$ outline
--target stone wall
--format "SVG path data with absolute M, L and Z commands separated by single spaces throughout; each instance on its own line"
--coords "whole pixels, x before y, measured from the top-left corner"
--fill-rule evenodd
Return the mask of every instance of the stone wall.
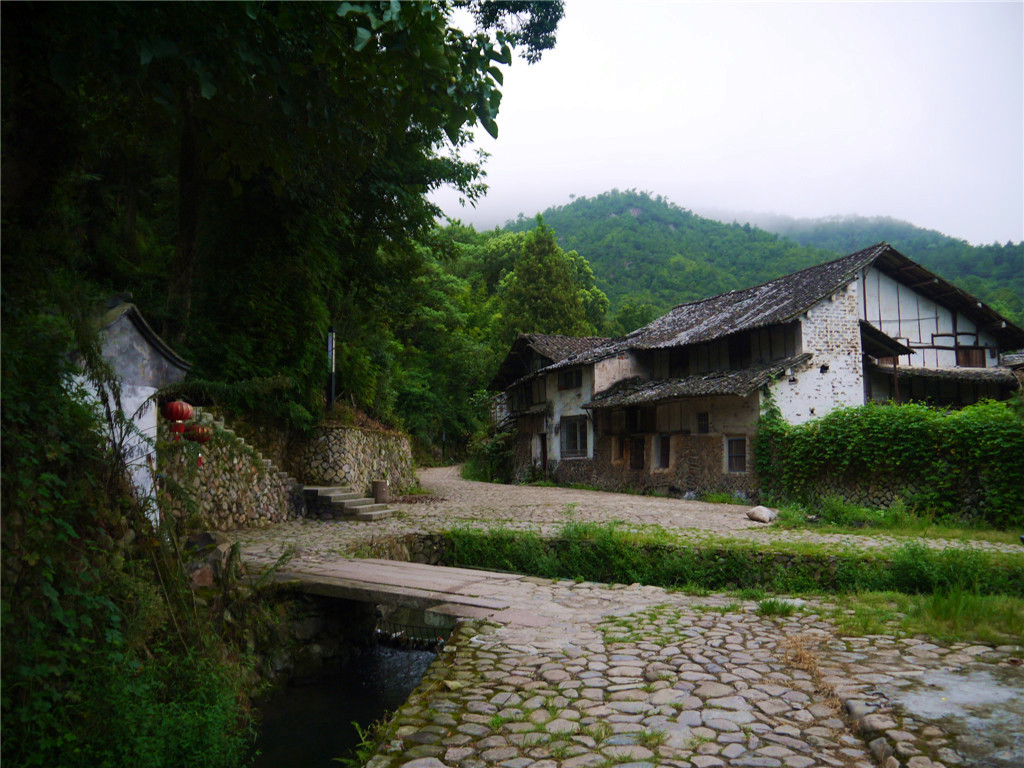
M 561 484 L 581 483 L 612 491 L 666 492 L 675 495 L 721 491 L 740 492 L 753 499 L 758 497 L 758 485 L 752 469 L 753 455 L 752 440 L 748 440 L 748 473 L 734 474 L 724 472 L 724 439 L 718 435 L 672 435 L 671 466 L 663 469 L 650 467 L 656 448 L 656 435 L 643 435 L 645 456 L 644 469 L 630 469 L 628 456 L 621 459 L 612 459 L 613 443 L 618 436 L 605 436 L 598 439 L 593 460 L 566 460 L 559 463 L 554 471 L 554 479 Z
M 321 426 L 313 434 L 295 454 L 296 458 L 290 468 L 304 484 L 311 485 L 348 486 L 359 493 L 369 493 L 373 480 L 386 480 L 393 492 L 413 486 L 416 482 L 410 444 L 406 435 L 400 433 L 379 431 L 344 426 Z
M 262 455 L 231 431 L 207 423 L 214 431 L 212 439 L 202 447 L 183 439 L 178 442 L 171 442 L 166 420 L 161 419 L 158 449 L 158 472 L 162 475 L 163 497 L 162 509 L 190 527 L 217 530 L 230 530 L 243 527 L 261 527 L 305 516 L 305 504 L 300 488 L 294 486 L 293 480 L 267 464 Z M 197 461 L 201 452 L 202 466 Z

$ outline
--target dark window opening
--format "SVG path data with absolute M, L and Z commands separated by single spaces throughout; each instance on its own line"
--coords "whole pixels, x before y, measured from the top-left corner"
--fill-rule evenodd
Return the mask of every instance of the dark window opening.
M 706 434 L 710 433 L 710 420 L 708 412 L 697 412 L 697 434 Z
M 566 417 L 561 420 L 560 436 L 561 442 L 561 458 L 579 458 L 587 456 L 587 418 L 583 417 Z
M 634 438 L 630 440 L 629 452 L 630 454 L 630 469 L 637 470 L 643 469 L 644 465 L 644 460 L 645 442 L 643 438 Z
M 740 437 L 738 438 L 729 438 L 727 442 L 728 462 L 728 471 L 740 473 L 746 472 L 746 437 Z
M 751 362 L 751 338 L 749 334 L 745 333 L 741 335 L 730 337 L 728 341 L 729 367 L 732 369 L 737 369 L 749 367 Z
M 659 435 L 659 468 L 666 468 L 670 467 L 671 450 L 670 447 L 670 436 L 666 434 Z
M 558 372 L 558 390 L 577 389 L 582 387 L 582 368 L 574 368 L 567 370 Z
M 641 431 L 640 426 L 640 409 L 635 407 L 627 408 L 626 415 L 627 432 L 634 433 Z

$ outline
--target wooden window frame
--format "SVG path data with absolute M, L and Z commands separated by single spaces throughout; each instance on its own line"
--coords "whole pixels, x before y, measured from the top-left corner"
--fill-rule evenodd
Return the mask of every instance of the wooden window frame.
M 726 469 L 729 474 L 745 474 L 747 471 L 747 440 L 746 436 L 727 436 L 725 440 L 726 458 Z M 734 452 L 734 445 L 738 445 L 742 447 L 742 452 Z
M 697 434 L 710 434 L 710 413 L 706 411 L 696 413 L 696 430 Z
M 573 416 L 571 417 L 563 417 L 560 422 L 560 453 L 562 459 L 569 459 L 588 458 L 588 429 L 586 416 Z
M 582 368 L 572 368 L 558 372 L 557 386 L 559 391 L 578 389 L 582 389 Z
M 667 469 L 671 468 L 671 435 L 662 433 L 658 437 L 658 469 Z
M 635 437 L 630 439 L 629 444 L 629 465 L 631 470 L 643 470 L 645 463 L 645 440 L 641 437 Z
M 977 368 L 983 368 L 987 367 L 987 359 L 986 348 L 979 346 L 958 346 L 956 349 L 956 363 L 957 367 Z

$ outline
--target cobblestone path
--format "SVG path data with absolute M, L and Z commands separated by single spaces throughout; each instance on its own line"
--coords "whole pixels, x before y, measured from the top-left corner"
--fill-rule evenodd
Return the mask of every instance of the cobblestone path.
M 991 768 L 1018 768 L 1024 764 L 1024 697 L 1015 706 L 1022 710 L 1001 750 L 969 751 L 969 741 L 985 743 L 985 735 L 921 716 L 898 705 L 896 692 L 920 688 L 929 673 L 996 669 L 1005 685 L 1024 691 L 1021 646 L 939 646 L 919 639 L 882 636 L 844 637 L 821 615 L 837 605 L 808 599 L 789 617 L 758 615 L 758 604 L 721 595 L 692 596 L 647 586 L 580 583 L 526 577 L 492 587 L 515 604 L 496 621 L 486 618 L 462 620 L 416 691 L 394 717 L 388 737 L 368 763 L 369 768 L 579 768 L 583 766 L 742 766 L 752 768 L 810 768 L 814 766 L 941 768 L 976 765 Z M 769 541 L 779 535 L 746 520 L 742 507 L 563 489 L 488 485 L 461 481 L 452 469 L 424 471 L 423 484 L 445 499 L 436 503 L 399 505 L 401 518 L 373 523 L 309 522 L 235 532 L 247 560 L 263 563 L 289 545 L 299 561 L 313 563 L 351 552 L 373 537 L 437 531 L 459 524 L 486 525 L 498 523 L 548 532 L 564 520 L 565 505 L 573 504 L 578 519 L 676 527 L 696 538 L 713 535 Z M 792 534 L 782 536 L 862 548 L 894 543 L 877 537 Z M 1020 550 L 990 544 L 989 549 Z
M 237 537 L 255 551 L 261 549 L 270 557 L 291 546 L 301 557 L 312 558 L 353 552 L 371 538 L 437 532 L 456 526 L 485 527 L 500 525 L 510 528 L 552 533 L 566 520 L 569 506 L 577 520 L 596 522 L 618 521 L 631 526 L 660 526 L 691 542 L 714 537 L 746 540 L 768 544 L 772 542 L 810 542 L 840 549 L 865 549 L 900 546 L 906 539 L 881 535 L 821 534 L 803 530 L 782 530 L 751 521 L 746 517 L 747 507 L 742 506 L 563 488 L 492 484 L 462 480 L 457 467 L 423 469 L 419 475 L 423 487 L 433 492 L 439 500 L 426 503 L 392 504 L 397 516 L 370 523 L 305 520 L 294 521 L 264 529 L 247 529 L 236 532 Z M 991 551 L 1024 553 L 1021 546 L 980 541 L 964 542 L 935 539 L 919 539 L 924 545 L 937 548 L 965 545 Z

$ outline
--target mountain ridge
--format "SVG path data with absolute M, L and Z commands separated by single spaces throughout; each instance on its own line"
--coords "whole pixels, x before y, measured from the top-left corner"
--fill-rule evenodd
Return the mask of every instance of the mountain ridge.
M 973 246 L 967 242 L 890 217 L 844 216 L 810 219 L 776 216 L 763 227 L 750 222 L 725 223 L 695 213 L 653 193 L 614 189 L 591 198 L 579 196 L 566 205 L 550 207 L 539 216 L 553 228 L 562 248 L 577 251 L 591 264 L 598 286 L 607 294 L 614 310 L 627 302 L 650 305 L 656 311 L 666 311 L 676 305 L 732 290 L 750 287 L 885 241 L 908 257 L 979 298 L 1010 319 L 1024 321 L 1024 244 Z M 503 227 L 508 231 L 524 231 L 535 226 L 536 219 L 520 216 Z

